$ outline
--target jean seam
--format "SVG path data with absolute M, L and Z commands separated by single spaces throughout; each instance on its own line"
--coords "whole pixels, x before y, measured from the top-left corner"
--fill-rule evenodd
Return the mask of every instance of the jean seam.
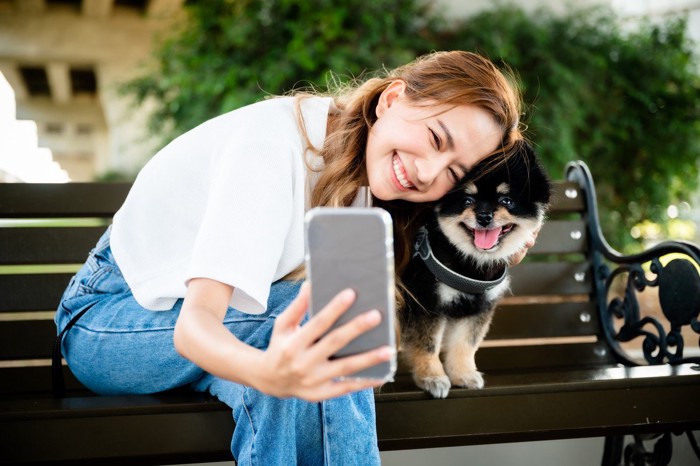
M 248 392 L 249 388 L 244 385 L 244 389 L 241 395 L 242 401 L 242 406 L 248 418 L 252 433 L 251 443 L 249 451 L 249 460 L 251 465 L 255 464 L 253 463 L 253 454 L 255 446 L 255 441 L 257 433 L 254 424 L 252 416 L 250 412 L 246 403 L 246 395 Z
M 143 333 L 170 332 L 174 331 L 174 326 L 170 327 L 161 327 L 145 329 L 123 329 L 119 330 L 109 329 L 97 329 L 88 327 L 84 325 L 76 324 L 74 328 L 83 330 L 90 333 L 101 334 L 120 334 Z
M 328 432 L 326 428 L 326 402 L 322 400 L 320 404 L 321 416 L 321 421 L 320 423 L 321 433 L 323 440 L 322 444 L 323 452 L 324 465 L 330 465 L 330 453 L 328 447 L 330 439 L 328 437 Z

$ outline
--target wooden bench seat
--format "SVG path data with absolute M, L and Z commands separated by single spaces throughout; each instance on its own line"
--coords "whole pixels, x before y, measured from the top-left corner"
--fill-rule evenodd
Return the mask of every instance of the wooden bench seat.
M 375 391 L 380 450 L 389 450 L 602 436 L 607 438 L 605 450 L 600 452 L 603 464 L 621 464 L 624 435 L 659 433 L 668 440 L 670 433 L 700 429 L 700 357 L 697 352 L 700 281 L 695 264 L 700 263 L 700 248 L 687 242 L 668 242 L 635 257 L 623 257 L 611 250 L 600 234 L 593 183 L 584 163 L 570 163 L 563 179 L 556 182 L 551 215 L 525 262 L 513 268 L 512 294 L 499 307 L 490 334 L 477 354 L 478 368 L 485 373 L 486 386 L 483 390 L 452 389 L 448 398 L 438 401 L 416 388 L 406 370 L 401 366 L 395 381 Z M 153 464 L 200 462 L 231 459 L 229 445 L 234 424 L 228 407 L 206 395 L 182 391 L 140 396 L 94 396 L 84 389 L 65 366 L 66 396 L 58 399 L 52 395 L 50 359 L 56 333 L 52 314 L 68 281 L 83 261 L 126 196 L 129 184 L 73 184 L 60 185 L 0 184 L 0 464 L 59 462 L 101 464 L 134 462 Z M 639 287 L 658 295 L 662 305 L 639 310 Z M 680 352 L 675 330 L 685 339 Z

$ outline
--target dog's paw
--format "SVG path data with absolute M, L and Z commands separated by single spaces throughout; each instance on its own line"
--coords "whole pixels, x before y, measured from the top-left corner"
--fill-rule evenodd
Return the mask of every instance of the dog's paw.
M 449 392 L 450 386 L 451 386 L 449 378 L 446 376 L 434 376 L 430 377 L 416 378 L 415 380 L 418 387 L 430 393 L 435 398 L 446 398 Z
M 454 374 L 449 378 L 454 385 L 471 389 L 480 389 L 484 387 L 484 380 L 481 372 L 474 370 L 475 371 L 470 371 L 459 374 Z

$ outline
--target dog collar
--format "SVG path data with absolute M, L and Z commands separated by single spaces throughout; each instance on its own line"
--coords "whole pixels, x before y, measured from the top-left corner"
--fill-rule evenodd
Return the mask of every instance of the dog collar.
M 423 225 L 418 232 L 414 246 L 414 257 L 419 256 L 423 261 L 427 267 L 439 281 L 459 291 L 474 294 L 481 294 L 493 288 L 503 282 L 507 274 L 507 267 L 505 267 L 503 273 L 496 280 L 486 281 L 473 279 L 455 272 L 450 269 L 438 260 L 434 255 L 430 246 L 428 236 L 428 229 Z

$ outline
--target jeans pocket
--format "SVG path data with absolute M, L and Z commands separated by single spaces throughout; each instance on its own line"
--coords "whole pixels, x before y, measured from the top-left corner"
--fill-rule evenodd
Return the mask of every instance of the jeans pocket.
M 124 279 L 119 269 L 109 264 L 99 264 L 97 269 L 83 280 L 79 285 L 77 295 L 92 294 L 100 294 L 109 293 L 114 294 L 128 292 L 129 288 Z

